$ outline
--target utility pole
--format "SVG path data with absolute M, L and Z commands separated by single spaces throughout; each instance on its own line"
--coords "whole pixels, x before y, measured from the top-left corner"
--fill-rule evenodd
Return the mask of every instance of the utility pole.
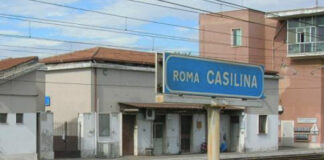
M 315 0 L 315 8 L 318 8 L 318 0 Z

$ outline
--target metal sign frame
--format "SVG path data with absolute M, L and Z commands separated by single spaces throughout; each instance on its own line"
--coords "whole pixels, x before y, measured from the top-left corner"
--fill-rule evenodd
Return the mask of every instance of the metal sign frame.
M 264 70 L 263 66 L 260 66 L 242 63 L 230 62 L 231 61 L 216 60 L 198 57 L 191 56 L 177 55 L 179 54 L 163 53 L 159 53 L 156 57 L 156 82 L 156 87 L 160 89 L 156 91 L 158 92 L 156 93 L 168 94 L 189 95 L 194 95 L 212 97 L 219 97 L 236 98 L 255 99 L 259 99 L 264 97 Z M 242 95 L 229 94 L 219 93 L 193 92 L 189 91 L 184 91 L 174 90 L 169 87 L 167 81 L 167 68 L 168 66 L 166 65 L 168 61 L 172 57 L 196 60 L 199 61 L 214 62 L 226 65 L 231 64 L 237 66 L 258 68 L 261 72 L 262 73 L 261 78 L 262 83 L 261 87 L 260 95 L 256 96 Z M 162 78 L 157 76 L 162 75 Z M 166 58 L 166 54 L 169 56 Z M 157 86 L 159 84 L 161 85 Z

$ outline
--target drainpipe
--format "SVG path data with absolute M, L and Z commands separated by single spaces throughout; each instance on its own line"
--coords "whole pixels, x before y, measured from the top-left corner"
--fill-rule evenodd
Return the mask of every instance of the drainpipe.
M 275 47 L 274 49 L 275 44 L 275 40 L 278 36 L 281 31 L 284 27 L 285 25 L 286 27 L 286 23 L 282 24 L 278 32 L 277 31 L 272 40 L 272 70 L 276 69 L 275 68 L 275 63 L 274 65 L 275 61 Z
M 94 99 L 95 103 L 94 106 L 94 110 L 96 113 L 98 109 L 96 108 L 98 107 L 97 102 L 97 68 L 96 67 L 92 67 L 94 68 Z
M 95 65 L 91 65 L 94 70 L 94 108 L 95 118 L 94 116 L 95 124 L 94 122 L 95 128 L 94 126 L 95 130 L 95 135 L 94 142 L 95 146 L 94 151 L 95 149 L 95 155 L 97 155 L 97 145 L 98 137 L 97 133 L 98 135 L 97 129 L 98 131 L 98 119 L 97 121 L 98 116 L 96 115 L 98 115 L 97 110 L 98 112 L 98 107 L 97 92 L 97 67 L 96 69 Z M 93 64 L 96 64 L 96 61 L 93 61 Z

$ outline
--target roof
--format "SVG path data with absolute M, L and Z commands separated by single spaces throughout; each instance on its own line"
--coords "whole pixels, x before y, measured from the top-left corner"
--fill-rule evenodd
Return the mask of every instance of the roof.
M 200 110 L 204 109 L 205 104 L 200 104 L 182 103 L 138 103 L 126 102 L 128 103 L 121 102 L 120 105 L 124 107 L 141 108 L 158 109 L 196 109 Z M 226 107 L 223 109 L 228 110 L 241 110 L 244 108 L 238 107 Z
M 32 56 L 31 57 L 27 57 L 15 58 L 9 58 L 1 60 L 0 61 L 0 71 L 4 71 L 12 68 L 17 66 L 31 61 L 38 60 L 38 57 Z
M 267 18 L 272 18 L 282 20 L 286 20 L 286 19 L 302 17 L 318 15 L 323 15 L 324 13 L 324 7 L 315 7 L 313 8 L 306 8 L 290 10 L 276 11 L 272 12 L 268 12 L 266 15 Z
M 101 61 L 117 63 L 125 63 L 143 65 L 154 66 L 155 62 L 155 55 L 152 53 L 146 52 L 134 51 L 118 49 L 107 48 L 99 47 L 95 47 L 97 48 L 92 48 L 84 50 L 76 51 L 71 53 L 63 54 L 55 56 L 42 59 L 41 62 L 46 64 L 65 63 L 71 62 L 90 61 L 94 60 L 97 61 Z

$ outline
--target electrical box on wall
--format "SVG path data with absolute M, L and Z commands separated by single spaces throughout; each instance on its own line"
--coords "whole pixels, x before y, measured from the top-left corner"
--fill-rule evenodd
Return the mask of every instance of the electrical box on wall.
M 145 114 L 145 119 L 148 120 L 154 120 L 155 118 L 155 111 L 152 109 L 146 109 Z

